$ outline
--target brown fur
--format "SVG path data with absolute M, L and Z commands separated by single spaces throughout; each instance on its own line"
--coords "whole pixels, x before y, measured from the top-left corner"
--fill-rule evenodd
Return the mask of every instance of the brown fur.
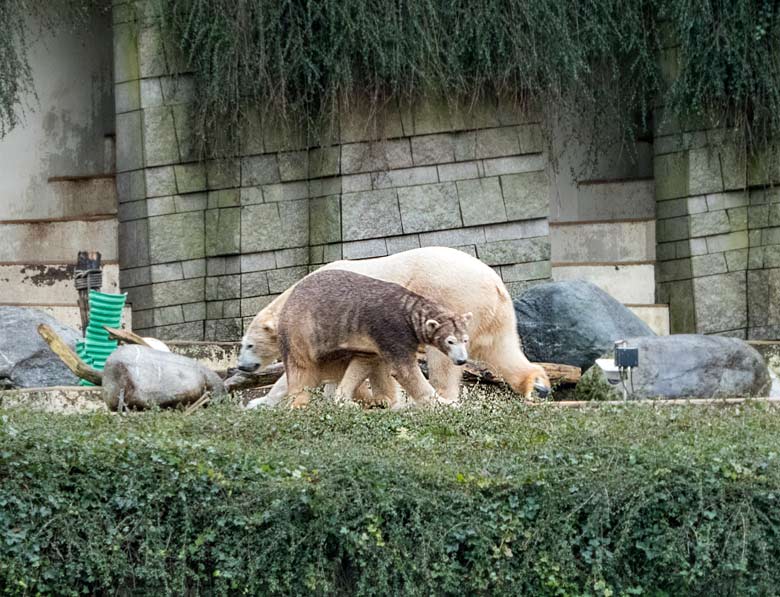
M 458 316 L 436 303 L 399 285 L 346 271 L 330 270 L 312 274 L 296 285 L 280 313 L 278 326 L 279 342 L 287 376 L 288 394 L 294 398 L 293 406 L 303 406 L 308 400 L 308 390 L 327 380 L 341 380 L 336 395 L 350 400 L 363 379 L 378 371 L 375 381 L 379 395 L 389 390 L 380 377 L 394 376 L 415 402 L 428 402 L 436 393 L 422 375 L 416 361 L 416 354 L 420 345 L 431 345 L 446 354 L 451 348 L 447 341 L 468 342 L 466 330 L 470 314 Z

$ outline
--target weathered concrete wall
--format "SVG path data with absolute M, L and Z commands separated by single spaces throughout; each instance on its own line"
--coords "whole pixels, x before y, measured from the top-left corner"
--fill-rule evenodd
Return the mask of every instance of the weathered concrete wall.
M 241 335 L 243 326 L 273 298 L 318 265 L 342 258 L 357 259 L 382 256 L 419 246 L 450 245 L 477 256 L 496 269 L 514 293 L 550 276 L 550 249 L 547 223 L 549 187 L 539 121 L 492 105 L 453 115 L 445 104 L 427 101 L 407 110 L 389 108 L 381 117 L 382 131 L 371 131 L 358 109 L 344 114 L 328 146 L 309 147 L 296 134 L 271 126 L 249 127 L 240 158 L 198 164 L 193 154 L 188 110 L 193 91 L 187 74 L 172 79 L 176 61 L 162 52 L 158 32 L 153 26 L 136 27 L 129 4 L 115 5 L 115 60 L 121 283 L 133 303 L 135 327 L 142 333 L 166 339 L 235 340 Z
M 74 30 L 64 27 L 55 32 L 43 30 L 30 46 L 29 57 L 37 97 L 26 97 L 27 111 L 23 122 L 0 141 L 0 298 L 0 304 L 31 305 L 49 310 L 67 322 L 78 321 L 77 294 L 71 280 L 78 250 L 100 251 L 106 265 L 104 291 L 118 291 L 118 272 L 116 198 L 113 149 L 114 115 L 112 63 L 111 57 L 112 35 L 110 14 L 96 12 L 90 22 Z M 37 31 L 38 24 L 31 22 L 32 30 Z

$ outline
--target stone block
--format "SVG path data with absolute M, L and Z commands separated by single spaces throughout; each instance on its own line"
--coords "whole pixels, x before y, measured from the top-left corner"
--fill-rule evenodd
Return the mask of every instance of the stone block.
M 309 150 L 309 178 L 317 178 L 335 176 L 340 175 L 341 163 L 341 151 L 338 145 L 333 147 L 326 147 L 316 148 Z
M 545 172 L 530 172 L 521 174 L 505 175 L 500 177 L 507 217 L 510 221 L 546 217 L 549 213 L 549 183 Z
M 324 245 L 310 245 L 308 253 L 308 263 L 312 266 L 322 264 L 324 263 Z
M 355 175 L 344 176 L 341 178 L 342 182 L 342 193 L 348 193 L 362 191 L 372 189 L 372 182 L 370 174 L 359 174 Z
M 549 227 L 547 219 L 526 220 L 485 226 L 484 230 L 485 234 L 485 240 L 488 242 L 545 236 L 549 235 Z
M 748 207 L 739 207 L 741 208 L 728 209 L 727 212 L 731 232 L 734 232 L 748 229 Z
M 241 203 L 240 200 L 239 189 L 222 189 L 224 190 L 208 191 L 208 208 L 210 209 L 234 207 L 238 207 Z
M 747 177 L 746 152 L 742 149 L 733 144 L 720 146 L 720 158 L 722 173 L 723 185 L 726 190 L 747 188 Z
M 706 334 L 739 329 L 747 327 L 747 316 L 746 273 L 743 271 L 693 279 L 695 303 L 697 332 Z
M 414 135 L 423 135 L 451 131 L 457 128 L 465 128 L 465 124 L 453 121 L 457 118 L 453 110 L 454 106 L 449 103 L 447 99 L 436 97 L 427 97 L 417 100 L 412 107 L 414 127 Z
M 280 175 L 276 157 L 275 155 L 262 155 L 242 158 L 241 163 L 241 185 L 245 187 L 250 186 L 256 186 L 280 182 Z
M 118 228 L 118 244 L 119 260 L 123 269 L 149 265 L 149 231 L 147 219 L 142 219 L 125 222 L 120 222 Z
M 696 214 L 705 212 L 711 209 L 708 204 L 708 197 L 712 196 L 696 196 L 687 198 L 687 214 Z
M 454 182 L 443 183 L 402 188 L 397 190 L 401 219 L 403 226 L 402 233 L 411 233 L 460 227 L 462 225 L 457 190 Z
M 140 76 L 145 78 L 152 77 L 159 77 L 167 73 L 163 44 L 160 31 L 158 27 L 140 27 L 138 34 L 138 59 L 140 71 Z
M 235 254 L 240 252 L 241 215 L 239 207 L 218 209 L 210 209 L 205 211 L 205 250 L 207 256 Z
M 141 111 L 135 111 L 116 115 L 116 167 L 118 172 L 124 172 L 130 170 L 139 170 L 144 166 L 143 159 L 143 142 L 144 138 L 141 120 Z
M 404 136 L 400 111 L 395 103 L 387 103 L 377 110 L 366 101 L 361 99 L 351 102 L 347 109 L 340 116 L 339 128 L 342 142 L 353 142 L 384 139 Z
M 309 167 L 309 154 L 307 150 L 302 151 L 288 152 L 278 154 L 278 164 L 280 179 L 283 181 L 289 181 L 305 179 L 308 177 Z
M 728 270 L 730 272 L 749 269 L 747 268 L 748 260 L 748 249 L 737 249 L 739 250 L 729 251 L 725 253 Z
M 206 301 L 217 300 L 237 299 L 241 298 L 241 275 L 236 274 L 216 277 L 209 277 L 205 278 L 205 297 Z
M 179 213 L 195 211 L 202 211 L 206 209 L 208 204 L 208 197 L 206 193 L 191 193 L 184 195 L 177 195 L 173 197 L 175 211 Z
M 184 319 L 181 304 L 153 309 L 153 314 L 155 325 L 170 325 L 184 322 Z
M 477 158 L 477 145 L 476 132 L 472 131 L 457 133 L 454 136 L 454 142 L 455 160 L 458 161 L 473 160 Z
M 309 221 L 308 200 L 290 201 L 246 206 L 242 207 L 241 226 L 242 252 L 248 253 L 304 246 L 308 245 Z
M 656 200 L 662 200 L 689 196 L 689 158 L 688 151 L 655 156 L 654 161 L 654 171 Z
M 309 252 L 306 247 L 301 247 L 297 248 L 279 250 L 274 252 L 275 259 L 277 268 L 284 268 L 301 265 L 308 265 L 309 261 Z
M 240 161 L 232 159 L 226 159 L 222 160 L 211 160 L 206 163 L 207 184 L 209 189 L 222 189 L 236 187 L 240 186 L 241 182 L 240 177 L 241 173 L 240 168 Z
M 412 163 L 410 143 L 408 139 L 400 139 L 380 142 L 346 144 L 341 146 L 341 168 L 343 173 L 352 174 L 364 172 L 379 171 L 412 167 Z
M 143 113 L 143 146 L 146 166 L 155 166 L 175 163 L 179 161 L 179 152 L 173 116 L 171 108 L 166 107 L 146 108 Z
M 117 217 L 120 222 L 144 218 L 148 216 L 146 201 L 143 200 L 139 201 L 119 203 Z
M 345 194 L 342 197 L 342 224 L 344 240 L 357 240 L 402 234 L 401 218 L 396 190 L 389 189 L 378 191 L 369 191 Z
M 475 245 L 485 243 L 485 232 L 483 227 L 479 226 L 477 227 L 461 228 L 423 233 L 419 235 L 420 247 L 433 246 L 437 246 L 458 247 L 468 245 Z
M 485 129 L 476 131 L 476 158 L 489 158 L 521 154 L 520 143 L 516 127 L 501 127 L 493 129 Z
M 670 306 L 670 332 L 674 334 L 685 333 L 693 333 L 696 331 L 695 318 L 695 307 L 693 297 L 693 281 L 689 280 L 678 281 L 665 284 L 658 286 L 663 288 L 662 293 L 667 295 L 658 299 L 664 302 L 668 302 Z
M 150 254 L 155 263 L 163 263 L 171 261 L 201 258 L 205 257 L 204 232 L 204 221 L 202 211 L 172 214 L 149 218 L 149 240 Z
M 689 216 L 690 228 L 690 233 L 692 237 L 698 237 L 729 233 L 731 229 L 728 216 L 725 210 L 716 211 L 697 214 Z
M 296 181 L 277 184 L 267 185 L 262 187 L 263 200 L 267 203 L 283 201 L 290 201 L 308 198 L 308 181 Z
M 726 260 L 723 253 L 715 253 L 695 256 L 690 259 L 690 269 L 694 277 L 708 276 L 728 272 L 727 267 Z
M 437 134 L 415 137 L 411 139 L 413 163 L 416 165 L 433 165 L 455 161 L 455 154 L 454 139 L 452 134 Z
M 744 231 L 708 237 L 706 238 L 708 253 L 724 252 L 732 250 L 742 249 L 748 247 L 748 236 L 747 231 Z
M 327 263 L 343 259 L 342 250 L 342 243 L 334 243 L 332 244 L 328 244 L 323 246 L 323 259 L 325 263 Z
M 461 162 L 449 164 L 442 164 L 437 167 L 439 179 L 442 182 L 479 178 L 479 173 L 478 162 L 474 161 L 468 162 Z
M 457 250 L 467 254 L 475 258 L 477 257 L 476 252 L 476 247 L 473 245 L 466 245 L 462 246 L 452 247 Z
M 241 274 L 241 293 L 242 297 L 248 297 L 271 294 L 269 289 L 267 273 L 264 271 Z
M 134 23 L 122 23 L 114 26 L 113 31 L 114 59 L 114 82 L 119 83 L 138 79 L 140 77 L 138 47 L 137 29 Z
M 238 341 L 241 337 L 243 333 L 242 326 L 242 321 L 240 317 L 230 318 L 207 321 L 205 323 L 204 339 L 211 342 Z
M 780 204 L 773 204 L 766 206 L 767 208 L 768 221 L 767 223 L 768 227 L 776 227 L 780 226 Z
M 149 285 L 139 286 L 126 289 L 127 297 L 127 303 L 131 305 L 133 310 L 133 319 L 136 320 L 136 312 L 140 310 L 150 309 L 154 307 L 154 302 L 152 292 L 152 286 L 150 283 Z
M 158 107 L 163 105 L 163 101 L 162 90 L 159 78 L 153 78 L 149 79 L 140 79 L 140 100 L 142 108 Z
M 194 77 L 190 75 L 181 74 L 177 76 L 165 76 L 160 78 L 163 99 L 166 104 L 170 105 L 184 103 L 190 103 L 196 100 L 195 95 L 196 91 Z
M 115 105 L 116 114 L 133 111 L 141 109 L 140 90 L 140 83 L 136 80 L 131 80 L 116 85 L 114 89 Z
M 273 269 L 276 267 L 275 252 L 273 251 L 251 254 L 242 254 L 240 257 L 240 272 L 247 272 Z
M 766 245 L 771 245 L 780 244 L 780 227 L 775 227 L 771 228 L 761 229 L 761 244 Z
M 763 267 L 768 268 L 776 268 L 780 267 L 780 245 L 771 245 L 769 246 L 763 247 Z
M 748 269 L 762 269 L 764 266 L 764 247 L 759 246 L 757 247 L 751 247 L 747 250 L 749 251 L 748 258 Z
M 748 207 L 748 228 L 752 230 L 769 226 L 769 205 L 756 205 Z
M 551 265 L 549 261 L 538 261 L 526 263 L 506 266 L 501 266 L 501 276 L 504 282 L 518 282 L 522 281 L 543 279 L 551 277 Z
M 387 256 L 387 249 L 385 239 L 384 238 L 356 241 L 343 243 L 342 247 L 343 259 L 360 259 L 383 256 Z
M 683 258 L 691 256 L 691 250 L 690 241 L 678 241 L 674 243 L 675 245 L 676 258 Z M 703 253 L 706 253 L 706 241 L 705 244 L 705 249 Z
M 667 282 L 692 278 L 691 259 L 677 259 L 677 260 L 661 262 L 657 264 L 657 282 Z
M 152 294 L 155 306 L 159 307 L 171 305 L 179 305 L 184 303 L 204 301 L 204 284 L 205 278 L 195 278 L 193 279 L 181 280 L 152 284 Z
M 705 196 L 707 205 L 707 209 L 711 211 L 749 206 L 750 200 L 750 195 L 746 192 L 730 192 L 726 193 L 718 193 Z
M 499 158 L 487 159 L 483 161 L 484 176 L 496 176 L 500 175 L 540 171 L 544 170 L 546 166 L 544 157 L 539 154 L 532 154 L 530 155 L 516 156 Z
M 420 239 L 419 235 L 414 234 L 410 235 L 406 235 L 386 238 L 386 244 L 388 255 L 418 248 L 420 247 Z
M 149 265 L 137 268 L 121 269 L 119 273 L 120 277 L 120 288 L 124 290 L 130 287 L 145 285 L 151 283 L 151 274 Z
M 193 163 L 189 164 L 178 164 L 174 166 L 177 187 L 180 194 L 187 193 L 192 193 L 207 190 L 207 185 L 206 170 L 203 164 L 199 163 Z
M 659 220 L 683 216 L 688 214 L 688 199 L 683 198 L 660 201 L 656 202 L 656 216 Z M 706 203 L 705 208 L 703 211 L 706 211 Z
M 676 242 L 669 242 L 667 243 L 661 243 L 657 245 L 656 250 L 656 259 L 659 261 L 665 261 L 675 259 L 677 256 L 677 251 Z M 685 243 L 687 241 L 677 241 Z
M 711 193 L 715 193 L 723 190 L 723 181 L 719 156 L 717 152 L 712 148 L 708 148 L 689 150 L 689 190 L 692 195 L 697 195 Z
M 175 213 L 176 210 L 173 196 L 166 196 L 164 197 L 152 197 L 147 200 L 147 210 L 149 216 L 157 216 Z
M 151 282 L 154 283 L 171 281 L 184 279 L 183 270 L 181 262 L 175 262 L 171 263 L 168 263 L 152 265 L 150 268 Z
M 115 181 L 118 199 L 119 202 L 142 200 L 146 198 L 145 169 L 126 172 L 117 173 Z
M 268 284 L 270 293 L 275 294 L 282 293 L 298 281 L 308 274 L 308 267 L 304 266 L 297 266 L 288 268 L 271 270 L 267 272 Z
M 439 181 L 436 166 L 423 166 L 418 167 L 372 173 L 372 185 L 374 189 L 379 189 L 435 183 Z
M 331 177 L 327 178 L 310 179 L 307 181 L 308 185 L 308 196 L 311 198 L 316 198 L 331 195 L 340 195 L 342 192 L 342 181 L 340 177 Z
M 516 128 L 520 144 L 521 153 L 526 154 L 540 153 L 544 151 L 545 147 L 544 138 L 540 124 L 528 124 L 521 125 Z
M 177 190 L 175 174 L 173 166 L 163 166 L 165 167 L 149 168 L 144 169 L 146 181 L 147 197 L 167 196 L 176 194 Z
M 165 341 L 179 340 L 190 341 L 203 341 L 204 325 L 203 321 L 196 322 L 189 322 L 166 326 L 157 326 L 148 332 L 148 335 L 155 337 L 160 340 Z
M 204 320 L 206 317 L 206 302 L 198 302 L 196 303 L 191 303 L 182 305 L 182 309 L 184 320 L 185 322 L 198 321 Z
M 503 222 L 507 221 L 507 215 L 498 177 L 457 181 L 456 183 L 463 225 L 470 226 Z
M 490 266 L 550 260 L 550 244 L 549 237 L 539 237 L 537 238 L 499 241 L 477 245 L 477 257 Z
M 313 244 L 323 244 L 341 241 L 341 201 L 338 195 L 309 200 L 309 242 Z
M 241 315 L 249 318 L 249 321 L 276 298 L 276 295 L 269 295 L 265 296 L 261 296 L 241 299 Z
M 241 187 L 239 194 L 239 200 L 241 205 L 251 205 L 263 203 L 263 192 L 261 187 Z
M 183 273 L 183 277 L 186 279 L 206 276 L 206 259 L 195 259 L 181 262 Z
M 707 243 L 706 239 L 702 238 L 692 239 L 688 241 L 680 241 L 683 242 L 688 242 L 691 255 L 699 255 L 707 253 Z

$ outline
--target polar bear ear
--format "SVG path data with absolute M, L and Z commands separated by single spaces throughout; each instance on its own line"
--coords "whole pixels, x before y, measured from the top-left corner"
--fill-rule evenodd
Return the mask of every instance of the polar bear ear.
M 437 321 L 433 319 L 428 319 L 425 323 L 426 330 L 430 333 L 435 331 L 436 330 L 440 327 L 440 323 Z
M 264 331 L 271 333 L 275 332 L 275 326 L 273 322 L 267 322 L 262 325 Z
M 467 324 L 473 319 L 473 315 L 472 312 L 467 312 L 462 315 L 462 316 L 466 324 Z

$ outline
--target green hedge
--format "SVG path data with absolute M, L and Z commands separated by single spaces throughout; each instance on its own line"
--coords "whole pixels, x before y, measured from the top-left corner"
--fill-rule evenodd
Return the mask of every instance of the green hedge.
M 778 465 L 779 411 L 766 407 L 603 407 L 577 411 L 545 406 L 530 408 L 495 399 L 475 402 L 459 409 L 425 412 L 365 412 L 316 405 L 305 412 L 241 412 L 232 405 L 215 406 L 188 417 L 178 413 L 56 415 L 7 410 L 0 414 L 0 585 L 4 594 L 219 595 L 231 594 L 492 595 L 769 595 L 780 592 L 780 469 Z

